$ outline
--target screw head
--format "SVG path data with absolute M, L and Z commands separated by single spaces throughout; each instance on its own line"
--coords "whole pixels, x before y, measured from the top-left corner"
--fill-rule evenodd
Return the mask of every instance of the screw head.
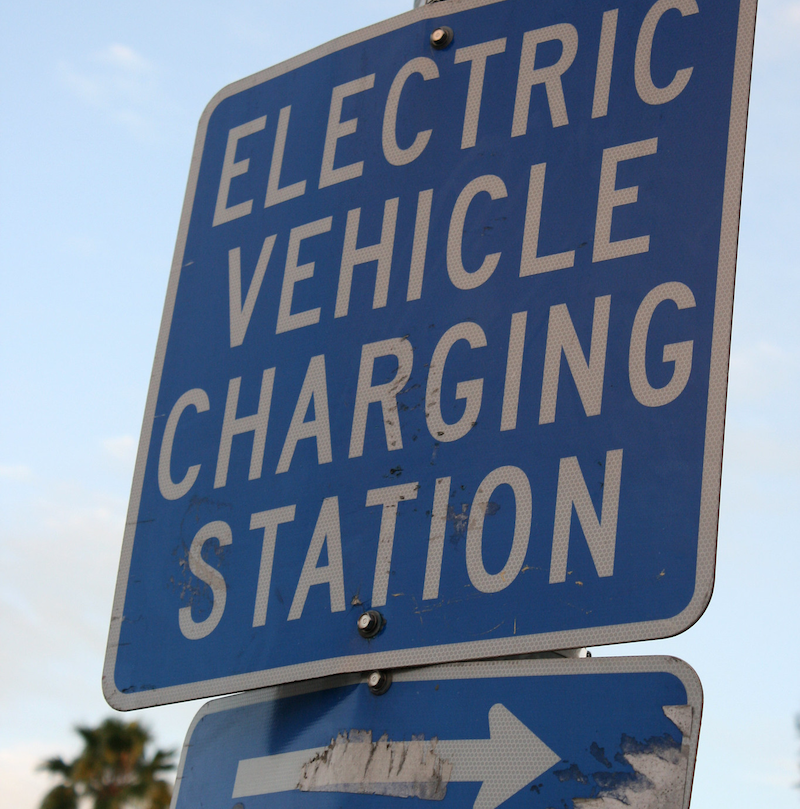
M 440 26 L 433 31 L 430 37 L 430 43 L 433 48 L 438 49 L 445 49 L 453 40 L 453 30 L 447 26 Z
M 391 676 L 390 672 L 382 671 L 375 671 L 370 673 L 367 680 L 368 687 L 372 694 L 379 696 L 387 692 L 391 684 Z
M 361 614 L 357 621 L 357 628 L 360 635 L 366 639 L 374 637 L 379 633 L 383 626 L 383 619 L 380 613 L 374 610 L 369 610 Z

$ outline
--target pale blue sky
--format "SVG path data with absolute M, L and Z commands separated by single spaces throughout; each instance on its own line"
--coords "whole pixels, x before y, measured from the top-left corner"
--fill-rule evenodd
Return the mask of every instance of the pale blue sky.
M 34 809 L 49 782 L 32 768 L 44 757 L 75 750 L 74 723 L 94 723 L 110 713 L 100 691 L 100 677 L 131 473 L 197 121 L 208 100 L 223 86 L 332 38 L 410 9 L 407 0 L 341 0 L 337 3 L 212 2 L 32 2 L 3 5 L 0 149 L 0 250 L 4 294 L 0 300 L 0 369 L 2 373 L 0 469 L 0 807 Z M 594 653 L 673 654 L 696 668 L 705 689 L 705 702 L 693 807 L 789 806 L 800 799 L 793 715 L 800 712 L 797 638 L 800 495 L 798 484 L 800 352 L 798 259 L 795 238 L 800 228 L 800 1 L 761 0 L 757 28 L 737 280 L 716 589 L 709 609 L 696 626 L 680 637 Z M 139 711 L 164 746 L 179 747 L 198 703 Z

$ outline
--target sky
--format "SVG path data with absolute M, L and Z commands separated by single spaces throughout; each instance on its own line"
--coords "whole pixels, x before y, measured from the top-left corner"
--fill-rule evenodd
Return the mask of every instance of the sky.
M 310 0 L 303 4 L 230 0 L 226 3 L 162 1 L 58 3 L 4 3 L 0 51 L 0 268 L 4 293 L 0 298 L 0 665 L 0 809 L 34 809 L 52 782 L 35 768 L 45 757 L 77 753 L 76 724 L 95 724 L 112 713 L 101 693 L 100 678 L 133 465 L 197 122 L 205 105 L 221 87 L 333 38 L 409 10 L 407 0 Z M 797 572 L 800 568 L 797 403 L 800 396 L 800 283 L 793 239 L 800 223 L 800 1 L 761 0 L 758 14 L 741 218 L 715 592 L 708 610 L 695 626 L 677 638 L 592 650 L 594 654 L 669 654 L 685 659 L 700 675 L 705 699 L 692 805 L 696 807 L 789 806 L 800 799 L 800 743 L 793 722 L 800 709 Z M 160 747 L 178 748 L 200 703 L 185 703 L 126 714 L 150 726 Z

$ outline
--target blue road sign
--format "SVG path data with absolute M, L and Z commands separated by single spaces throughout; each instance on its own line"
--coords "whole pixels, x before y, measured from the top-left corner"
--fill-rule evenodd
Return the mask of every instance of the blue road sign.
M 342 675 L 326 680 L 262 690 L 210 702 L 201 709 L 188 732 L 181 757 L 173 804 L 174 809 L 211 805 L 224 808 L 303 807 L 318 809 L 346 806 L 385 809 L 436 800 L 446 807 L 568 807 L 655 806 L 680 809 L 689 805 L 702 702 L 701 686 L 691 667 L 673 658 L 646 657 L 575 660 L 556 659 L 445 665 L 401 672 L 384 695 L 375 697 L 357 675 Z
M 365 29 L 225 88 L 211 102 L 200 123 L 141 436 L 109 638 L 103 688 L 112 706 L 127 709 L 339 673 L 660 637 L 680 632 L 701 616 L 712 590 L 738 216 L 755 5 L 751 0 L 632 0 L 587 5 L 576 0 L 447 0 Z M 369 608 L 381 614 L 382 632 L 368 640 L 359 635 L 355 622 Z

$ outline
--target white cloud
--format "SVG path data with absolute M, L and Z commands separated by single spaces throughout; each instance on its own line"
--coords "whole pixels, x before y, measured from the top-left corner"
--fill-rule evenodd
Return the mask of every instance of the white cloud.
M 0 479 L 4 479 L 14 481 L 25 481 L 30 480 L 33 476 L 32 470 L 27 465 L 6 465 L 0 464 Z
M 156 66 L 128 45 L 113 43 L 89 56 L 79 65 L 62 61 L 58 66 L 59 77 L 63 84 L 83 103 L 98 110 L 139 139 L 151 140 L 155 137 L 156 127 L 154 117 L 159 98 Z
M 76 756 L 81 741 L 73 729 L 77 724 L 95 725 L 111 713 L 101 694 L 101 673 L 125 522 L 126 497 L 109 495 L 77 483 L 47 479 L 38 474 L 23 488 L 13 491 L 13 508 L 5 511 L 0 530 L 0 643 L 0 808 L 36 809 L 52 783 L 47 774 L 35 771 L 38 764 L 49 756 Z M 199 705 L 195 703 L 126 715 L 153 728 L 159 747 L 178 747 Z M 105 442 L 109 455 L 130 452 L 133 439 L 120 435 Z
M 113 43 L 95 55 L 95 59 L 99 62 L 117 67 L 124 70 L 135 72 L 144 72 L 152 69 L 152 64 L 145 58 L 130 47 L 119 43 Z
M 35 737 L 37 724 L 47 721 L 47 717 L 70 707 L 78 694 L 99 692 L 100 674 L 125 519 L 125 502 L 75 485 L 46 481 L 15 509 L 16 517 L 0 525 L 0 569 L 10 572 L 0 583 L 0 714 L 4 719 L 0 739 L 16 726 L 23 736 Z

